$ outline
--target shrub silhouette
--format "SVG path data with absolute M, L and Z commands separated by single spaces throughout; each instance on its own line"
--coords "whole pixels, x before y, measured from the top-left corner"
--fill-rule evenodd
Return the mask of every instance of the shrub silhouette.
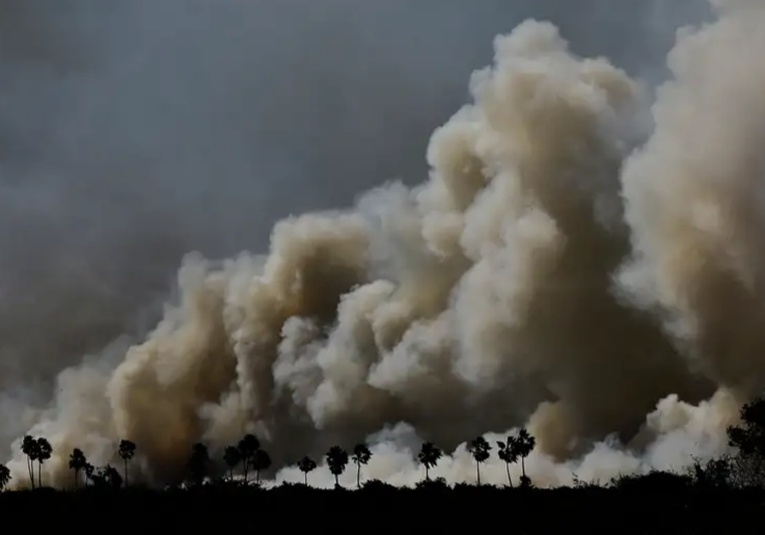
M 706 489 L 715 488 L 720 489 L 732 487 L 733 479 L 733 474 L 734 466 L 732 458 L 726 455 L 718 459 L 710 459 L 704 465 L 697 459 L 694 460 L 694 464 L 688 471 L 689 475 L 692 479 L 694 485 L 701 489 Z
M 449 487 L 444 477 L 438 477 L 432 480 L 427 478 L 416 483 L 415 488 L 428 491 L 440 491 L 447 490 Z
M 362 487 L 362 491 L 377 492 L 386 492 L 397 491 L 396 487 L 382 481 L 376 479 L 372 479 L 365 482 Z
M 616 489 L 624 491 L 629 491 L 633 492 L 637 491 L 650 493 L 659 491 L 664 492 L 677 492 L 687 488 L 694 482 L 690 476 L 666 471 L 652 471 L 644 475 L 625 475 L 611 480 L 611 486 Z

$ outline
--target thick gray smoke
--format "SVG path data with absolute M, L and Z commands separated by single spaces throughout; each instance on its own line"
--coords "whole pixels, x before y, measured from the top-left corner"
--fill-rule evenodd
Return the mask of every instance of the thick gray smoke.
M 17 485 L 25 485 L 19 437 L 25 432 L 48 437 L 55 450 L 43 473 L 49 484 L 69 485 L 68 454 L 76 445 L 98 464 L 113 461 L 116 441 L 127 437 L 139 445 L 139 476 L 156 484 L 173 479 L 183 468 L 192 441 L 204 440 L 216 455 L 247 431 L 258 433 L 281 469 L 275 479 L 300 479 L 290 464 L 305 453 L 320 455 L 330 444 L 369 440 L 375 454 L 366 475 L 406 484 L 422 477 L 411 456 L 424 438 L 456 453 L 437 469 L 452 481 L 472 480 L 473 468 L 461 445 L 465 439 L 527 425 L 540 444 L 529 463 L 530 476 L 540 485 L 568 484 L 574 476 L 601 480 L 625 472 L 681 467 L 695 456 L 715 455 L 725 448 L 724 427 L 735 419 L 738 402 L 765 384 L 765 367 L 759 360 L 763 260 L 757 242 L 762 226 L 760 147 L 765 115 L 759 96 L 765 88 L 765 71 L 757 60 L 765 8 L 755 0 L 713 1 L 714 22 L 681 32 L 668 60 L 670 79 L 659 87 L 651 110 L 652 90 L 607 59 L 576 54 L 553 24 L 529 20 L 495 40 L 495 63 L 471 76 L 471 102 L 433 133 L 426 151 L 429 180 L 392 182 L 364 194 L 351 209 L 287 217 L 274 226 L 266 255 L 244 253 L 221 263 L 197 254 L 187 256 L 177 278 L 177 297 L 164 308 L 161 321 L 139 344 L 120 341 L 56 375 L 53 402 L 38 411 L 6 385 L 21 375 L 10 342 L 2 351 L 7 400 L 0 401 L 3 412 L 24 415 L 9 460 Z M 36 265 L 34 253 L 58 260 L 43 299 L 27 299 L 28 310 L 72 336 L 71 352 L 100 342 L 86 340 L 88 318 L 102 318 L 110 339 L 160 290 L 165 268 L 190 239 L 203 250 L 229 227 L 250 235 L 249 216 L 171 218 L 159 208 L 183 182 L 156 183 L 139 218 L 119 210 L 119 196 L 144 191 L 146 178 L 127 179 L 139 169 L 161 177 L 169 158 L 148 166 L 141 149 L 119 155 L 116 146 L 141 147 L 118 137 L 74 165 L 86 139 L 70 132 L 52 154 L 65 147 L 73 169 L 90 170 L 66 190 L 115 194 L 114 204 L 98 208 L 114 217 L 114 227 L 73 244 L 66 232 L 87 228 L 98 212 L 60 224 L 61 240 L 31 239 L 22 266 Z M 226 151 L 213 152 L 200 170 L 192 155 L 203 149 L 205 137 L 182 136 L 185 147 L 167 142 L 161 129 L 146 139 L 188 163 L 189 188 L 178 192 L 177 208 L 200 208 L 207 199 L 211 215 L 222 213 L 215 202 L 237 207 L 248 186 L 221 195 L 232 167 Z M 135 298 L 113 317 L 96 310 L 81 310 L 82 329 L 73 329 L 82 303 L 60 272 L 92 252 L 118 252 L 104 264 L 116 273 L 103 290 Z M 4 165 L 3 176 L 20 176 L 23 187 L 2 186 L 35 201 L 25 209 L 54 213 L 64 191 L 35 195 L 28 179 L 44 171 L 61 173 L 61 157 L 30 157 L 35 166 Z M 277 139 L 285 132 L 247 130 L 250 119 L 232 116 L 236 104 L 215 119 L 242 125 L 241 139 Z M 28 311 L 29 329 L 9 320 L 4 325 L 20 350 L 35 354 L 25 342 L 36 316 Z M 121 156 L 123 191 L 97 179 L 96 169 L 114 170 L 113 155 Z M 336 171 L 349 177 L 359 151 L 334 139 L 349 157 Z M 137 110 L 117 106 L 121 118 L 100 115 L 104 107 L 92 109 L 93 120 L 123 122 Z M 307 156 L 295 169 L 321 178 L 322 166 Z M 32 340 L 43 348 L 58 336 L 39 328 Z M 505 467 L 491 463 L 486 481 L 503 482 Z M 217 80 L 216 90 L 246 91 L 248 87 Z M 85 69 L 100 58 L 79 57 L 71 69 Z M 209 173 L 221 180 L 194 186 L 198 173 Z M 411 63 L 411 88 L 427 80 Z M 167 93 L 182 102 L 182 83 L 174 82 Z M 343 87 L 330 70 L 321 70 L 331 87 Z M 184 115 L 158 107 L 141 113 Z M 28 198 L 3 196 L 11 208 Z M 21 231 L 11 226 L 6 250 Z M 311 64 L 281 66 L 305 73 Z M 348 101 L 348 113 L 369 121 Z M 273 160 L 262 168 L 280 176 Z M 228 244 L 204 252 L 215 258 Z M 260 174 L 257 158 L 245 170 Z M 133 65 L 121 66 L 126 84 Z M 359 180 L 378 181 L 373 170 Z M 209 3 L 192 7 L 208 14 Z M 660 71 L 636 65 L 642 74 Z M 29 373 L 46 369 L 27 363 Z M 379 130 L 380 140 L 397 134 Z M 54 354 L 48 365 L 62 367 Z

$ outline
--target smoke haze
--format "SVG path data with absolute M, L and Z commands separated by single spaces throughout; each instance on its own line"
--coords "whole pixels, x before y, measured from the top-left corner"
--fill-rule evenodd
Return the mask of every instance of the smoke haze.
M 369 441 L 375 454 L 364 475 L 404 485 L 423 477 L 412 456 L 424 439 L 456 452 L 435 470 L 451 481 L 473 480 L 474 468 L 461 443 L 481 433 L 492 441 L 525 424 L 538 441 L 527 468 L 536 485 L 559 485 L 657 468 L 673 468 L 724 451 L 724 427 L 735 419 L 738 404 L 765 384 L 761 303 L 762 161 L 765 71 L 757 60 L 765 8 L 757 1 L 648 2 L 616 12 L 604 2 L 483 2 L 468 12 L 462 2 L 424 2 L 417 11 L 395 2 L 370 8 L 348 1 L 316 3 L 82 2 L 51 8 L 12 0 L 0 9 L 0 75 L 6 80 L 0 98 L 0 291 L 1 435 L 16 485 L 24 485 L 23 433 L 46 436 L 55 450 L 42 475 L 51 485 L 69 485 L 68 454 L 80 446 L 94 463 L 112 463 L 120 437 L 138 443 L 136 475 L 155 484 L 173 481 L 182 472 L 192 441 L 203 440 L 216 458 L 245 432 L 256 432 L 274 458 L 277 481 L 302 478 L 291 465 L 304 454 L 319 456 L 331 445 Z M 486 482 L 504 482 L 504 466 L 493 460 L 483 472 Z M 310 477 L 318 486 L 331 482 L 321 469 Z M 470 103 L 448 118 L 463 102 L 468 77 Z M 677 27 L 711 20 L 676 34 Z

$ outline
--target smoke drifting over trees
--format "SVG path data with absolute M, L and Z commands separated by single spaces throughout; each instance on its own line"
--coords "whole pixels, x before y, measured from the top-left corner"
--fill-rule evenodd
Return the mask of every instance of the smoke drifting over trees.
M 372 453 L 364 477 L 408 484 L 422 477 L 414 457 L 423 439 L 456 453 L 438 463 L 437 474 L 453 481 L 474 479 L 476 465 L 462 443 L 484 433 L 491 445 L 524 424 L 538 442 L 525 467 L 538 486 L 647 470 L 670 468 L 722 452 L 740 403 L 765 385 L 762 322 L 762 136 L 765 69 L 758 60 L 765 7 L 752 0 L 648 3 L 617 16 L 598 2 L 574 12 L 571 3 L 485 2 L 470 15 L 462 3 L 409 14 L 401 6 L 360 8 L 338 0 L 313 11 L 307 3 L 177 3 L 83 3 L 44 11 L 21 2 L 8 2 L 0 39 L 1 71 L 11 79 L 0 101 L 0 248 L 1 432 L 16 482 L 24 482 L 23 434 L 46 436 L 54 454 L 42 467 L 45 480 L 61 486 L 72 481 L 65 455 L 79 446 L 98 464 L 114 463 L 115 443 L 125 437 L 139 445 L 130 477 L 160 484 L 183 472 L 189 444 L 203 442 L 214 459 L 246 432 L 254 433 L 272 454 L 277 479 L 303 480 L 295 462 L 307 453 L 317 458 L 331 445 L 367 443 Z M 462 101 L 469 69 L 489 63 L 494 32 L 494 63 L 470 77 L 470 103 L 444 122 Z M 505 464 L 482 464 L 481 480 L 489 483 L 506 481 Z M 658 59 L 671 46 L 675 27 L 709 18 L 711 23 L 683 30 L 663 66 Z M 173 294 L 165 306 L 171 274 L 183 256 Z

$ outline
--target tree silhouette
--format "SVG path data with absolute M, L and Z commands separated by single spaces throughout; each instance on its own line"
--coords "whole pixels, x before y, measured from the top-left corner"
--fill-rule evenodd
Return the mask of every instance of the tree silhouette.
M 366 465 L 371 458 L 371 452 L 365 444 L 357 444 L 354 448 L 352 456 L 352 461 L 356 464 L 357 468 L 357 488 L 360 488 L 360 475 L 361 465 Z
M 734 471 L 731 475 L 735 476 L 739 484 L 745 486 L 762 486 L 765 481 L 765 396 L 761 395 L 742 406 L 739 413 L 741 423 L 727 428 L 728 444 L 736 449 L 736 455 L 732 457 Z
M 233 446 L 227 446 L 224 451 L 224 461 L 229 469 L 230 480 L 233 480 L 233 474 L 234 468 L 238 465 L 241 460 L 241 456 L 240 452 L 238 448 Z
M 307 456 L 299 461 L 297 465 L 300 471 L 304 473 L 304 483 L 307 487 L 308 483 L 307 482 L 307 477 L 308 473 L 314 470 L 317 466 L 315 461 Z
M 339 446 L 332 446 L 328 451 L 326 455 L 326 459 L 330 472 L 335 476 L 335 488 L 339 487 L 339 476 L 344 472 L 349 460 L 348 453 Z
M 0 491 L 3 491 L 11 480 L 11 475 L 10 471 L 8 467 L 0 463 Z
M 261 471 L 266 470 L 271 467 L 272 461 L 269 455 L 266 451 L 262 449 L 258 449 L 255 453 L 252 460 L 252 467 L 256 472 L 256 484 L 259 484 Z
M 513 437 L 508 437 L 507 442 L 497 441 L 498 451 L 498 456 L 506 464 L 506 471 L 509 487 L 513 486 L 509 470 L 509 465 L 518 461 L 518 455 L 514 447 Z
M 27 459 L 27 466 L 32 488 L 33 490 L 35 488 L 34 469 L 34 463 L 38 458 L 39 449 L 37 440 L 30 435 L 24 435 L 21 448 Z
M 119 489 L 123 484 L 123 479 L 118 470 L 110 465 L 108 465 L 100 469 L 97 477 L 99 483 L 112 488 Z
M 468 443 L 467 450 L 470 452 L 476 463 L 477 479 L 477 484 L 479 487 L 481 483 L 480 474 L 480 464 L 489 459 L 491 446 L 482 436 L 479 436 Z
M 123 461 L 124 471 L 124 482 L 126 488 L 128 485 L 128 462 L 135 456 L 136 448 L 136 444 L 128 440 L 124 439 L 120 441 L 118 449 L 118 453 L 120 457 Z
M 248 472 L 256 453 L 260 448 L 260 441 L 252 434 L 247 434 L 239 441 L 238 446 L 243 467 L 244 479 L 244 483 L 247 483 Z
M 79 478 L 79 474 L 81 470 L 84 470 L 87 464 L 87 460 L 83 452 L 78 448 L 74 448 L 69 458 L 69 468 L 74 471 L 74 486 L 76 490 L 78 488 Z
M 522 470 L 521 486 L 530 486 L 530 479 L 526 476 L 525 469 L 525 459 L 533 450 L 535 446 L 535 440 L 533 436 L 531 436 L 525 428 L 521 428 L 518 432 L 516 436 L 512 438 L 512 446 L 514 451 L 521 460 Z
M 85 475 L 85 485 L 88 486 L 88 481 L 93 482 L 94 473 L 95 469 L 93 465 L 91 463 L 87 462 L 86 461 L 84 468 L 83 468 Z
M 37 450 L 38 472 L 38 487 L 41 487 L 41 470 L 43 463 L 51 457 L 52 453 L 52 448 L 49 442 L 45 438 L 41 437 L 37 439 Z
M 94 487 L 102 487 L 121 488 L 123 481 L 123 479 L 119 473 L 119 471 L 110 465 L 108 465 L 95 470 L 90 466 L 90 471 L 91 475 L 88 477 L 92 480 Z
M 417 457 L 419 462 L 424 465 L 426 478 L 429 482 L 429 469 L 436 466 L 436 465 L 443 455 L 442 450 L 430 442 L 425 442 L 422 446 L 420 451 Z
M 207 470 L 210 460 L 208 449 L 203 443 L 195 443 L 192 447 L 192 452 L 187 465 L 192 482 L 197 485 L 201 485 L 204 481 L 204 479 L 207 474 Z

